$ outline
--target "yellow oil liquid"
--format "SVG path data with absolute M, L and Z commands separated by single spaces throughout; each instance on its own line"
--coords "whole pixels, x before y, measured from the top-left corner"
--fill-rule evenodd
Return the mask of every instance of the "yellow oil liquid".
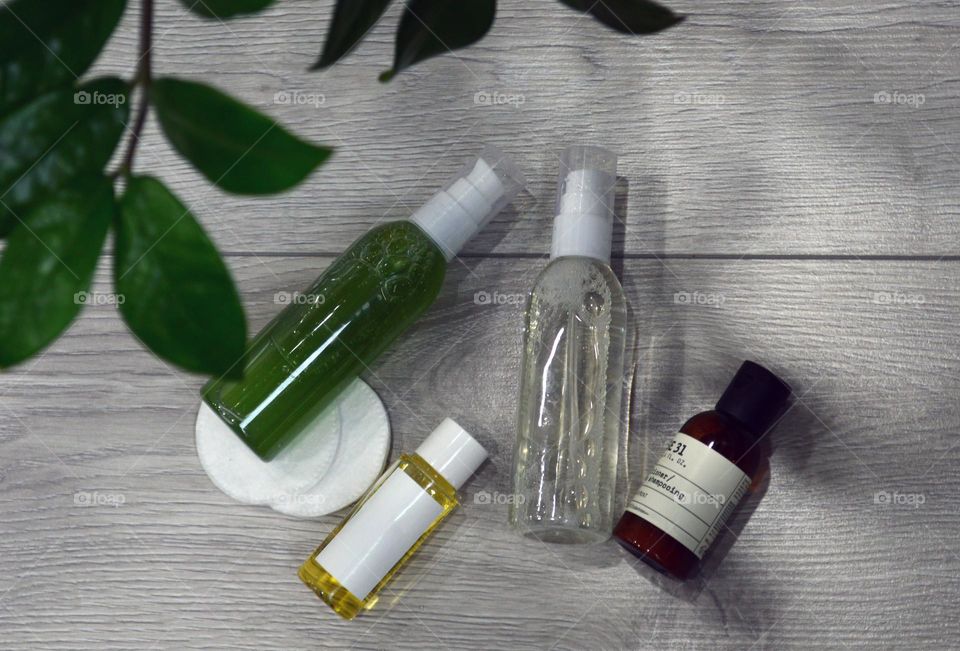
M 381 589 L 388 583 L 440 524 L 460 504 L 455 488 L 421 457 L 415 454 L 403 454 L 393 467 L 383 474 L 374 486 L 364 495 L 351 512 L 327 537 L 324 541 L 303 564 L 298 571 L 299 578 L 309 587 L 341 617 L 350 620 L 363 610 L 369 610 L 377 603 Z M 371 591 L 368 595 L 361 597 L 353 594 L 315 560 L 318 555 L 381 486 L 384 481 L 394 472 L 404 472 L 436 500 L 443 510 L 410 548 Z

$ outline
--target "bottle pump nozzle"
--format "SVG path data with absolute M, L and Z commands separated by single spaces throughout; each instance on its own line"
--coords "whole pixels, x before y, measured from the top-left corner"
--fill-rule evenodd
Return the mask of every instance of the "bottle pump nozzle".
M 594 146 L 573 146 L 565 150 L 561 160 L 556 216 L 554 222 L 551 259 L 566 256 L 582 256 L 594 258 L 609 264 L 610 257 L 617 171 L 617 155 L 603 148 Z
M 458 253 L 466 242 L 488 223 L 490 219 L 515 197 L 524 184 L 523 176 L 512 160 L 495 148 L 487 146 L 478 157 L 468 162 L 454 178 L 409 218 L 428 234 L 442 249 L 448 261 Z

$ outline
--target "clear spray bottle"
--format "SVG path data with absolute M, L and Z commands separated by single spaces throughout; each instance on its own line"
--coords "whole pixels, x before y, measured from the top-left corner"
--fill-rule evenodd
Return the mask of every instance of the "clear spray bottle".
M 621 427 L 620 408 L 624 362 L 627 310 L 623 289 L 609 265 L 616 180 L 616 155 L 600 147 L 568 147 L 562 158 L 550 264 L 539 275 L 528 301 L 513 478 L 514 497 L 509 514 L 511 524 L 523 534 L 550 542 L 583 543 L 604 541 L 612 531 L 618 449 Z

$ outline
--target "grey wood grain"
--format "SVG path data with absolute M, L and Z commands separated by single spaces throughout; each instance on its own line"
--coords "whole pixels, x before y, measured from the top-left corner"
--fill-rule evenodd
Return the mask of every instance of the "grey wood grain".
M 284 0 L 259 17 L 223 23 L 196 19 L 174 0 L 158 3 L 156 62 L 159 72 L 206 80 L 274 116 L 298 134 L 338 147 L 335 159 L 294 192 L 262 200 L 215 191 L 167 146 L 151 118 L 137 160 L 138 171 L 162 177 L 200 217 L 234 269 L 254 329 L 276 313 L 275 293 L 305 286 L 344 246 L 382 219 L 409 213 L 445 180 L 466 154 L 491 141 L 513 154 L 529 176 L 529 191 L 455 260 L 439 304 L 366 375 L 390 409 L 394 453 L 412 448 L 445 414 L 455 416 L 493 450 L 493 457 L 466 489 L 466 507 L 443 528 L 372 614 L 349 624 L 338 620 L 296 580 L 295 569 L 339 518 L 303 521 L 231 502 L 210 485 L 193 452 L 193 421 L 201 379 L 172 370 L 139 347 L 110 306 L 93 306 L 42 356 L 0 377 L 0 628 L 5 648 L 304 648 L 677 649 L 952 648 L 960 636 L 960 511 L 957 498 L 960 274 L 957 186 L 960 167 L 956 6 L 939 0 L 870 2 L 671 1 L 670 6 L 690 16 L 680 28 L 650 38 L 626 39 L 549 1 L 503 0 L 492 33 L 475 48 L 424 63 L 384 86 L 375 77 L 390 61 L 399 2 L 351 57 L 323 74 L 304 72 L 318 52 L 333 1 Z M 618 151 L 627 181 L 616 260 L 634 312 L 637 364 L 622 494 L 635 487 L 648 454 L 687 417 L 711 405 L 742 358 L 758 359 L 784 374 L 802 396 L 777 432 L 766 493 L 737 516 L 702 592 L 678 595 L 655 584 L 612 544 L 590 549 L 547 547 L 511 534 L 503 505 L 473 503 L 478 491 L 508 491 L 523 299 L 547 252 L 558 152 L 572 141 L 604 144 Z M 136 2 L 94 72 L 128 75 L 136 58 Z M 298 93 L 320 105 L 275 102 L 277 92 Z M 477 103 L 477 93 L 513 95 L 513 104 Z M 108 268 L 98 271 L 97 292 L 110 292 Z
M 951 2 L 919 1 L 785 3 L 773 0 L 693 2 L 678 0 L 671 5 L 690 16 L 680 27 L 652 37 L 627 39 L 549 1 L 505 0 L 490 35 L 470 50 L 424 63 L 385 85 L 375 79 L 390 63 L 399 2 L 344 62 L 321 73 L 305 72 L 319 51 L 331 2 L 287 0 L 260 17 L 223 23 L 193 19 L 177 2 L 160 3 L 156 60 L 159 71 L 210 81 L 269 113 L 299 134 L 338 148 L 335 158 L 303 186 L 281 197 L 257 200 L 220 194 L 170 150 L 151 121 L 138 164 L 168 180 L 215 228 L 221 246 L 228 251 L 337 252 L 383 216 L 404 216 L 421 204 L 461 163 L 463 156 L 490 141 L 514 155 L 529 177 L 530 194 L 467 247 L 470 253 L 548 252 L 557 164 L 562 147 L 575 142 L 605 144 L 621 154 L 621 173 L 630 180 L 625 247 L 627 253 L 911 255 L 955 255 L 960 241 L 956 187 L 960 178 L 960 107 L 957 102 L 960 51 L 955 46 L 960 20 Z M 128 72 L 134 57 L 133 9 L 125 30 L 112 44 L 102 70 Z M 516 102 L 490 105 L 481 100 L 496 93 Z M 275 104 L 278 91 L 308 103 Z
M 366 375 L 389 406 L 395 452 L 413 447 L 445 414 L 454 415 L 492 449 L 492 459 L 466 489 L 466 505 L 371 615 L 350 623 L 340 622 L 295 579 L 296 566 L 337 522 L 337 516 L 304 522 L 232 502 L 210 486 L 193 452 L 192 426 L 200 380 L 171 370 L 135 345 L 110 306 L 92 307 L 39 361 L 0 377 L 2 476 L 0 575 L 7 578 L 0 623 L 11 646 L 71 648 L 572 648 L 942 648 L 960 635 L 955 612 L 960 568 L 956 429 L 960 385 L 955 346 L 960 295 L 957 263 L 902 262 L 681 260 L 627 260 L 622 273 L 638 328 L 638 370 L 627 459 L 631 488 L 636 485 L 647 445 L 656 447 L 689 416 L 711 405 L 742 357 L 757 358 L 785 374 L 801 397 L 778 431 L 767 493 L 731 526 L 740 533 L 698 596 L 679 598 L 654 586 L 612 543 L 587 550 L 548 546 L 516 537 L 507 527 L 505 505 L 473 503 L 478 491 L 508 491 L 522 307 L 516 303 L 543 264 L 540 260 L 476 259 L 453 267 L 438 305 Z M 271 318 L 275 292 L 304 285 L 330 261 L 327 257 L 231 258 L 254 328 Z M 714 298 L 718 307 L 685 303 L 680 291 Z M 477 292 L 495 293 L 504 302 L 477 303 Z M 108 272 L 101 271 L 97 290 L 109 291 Z

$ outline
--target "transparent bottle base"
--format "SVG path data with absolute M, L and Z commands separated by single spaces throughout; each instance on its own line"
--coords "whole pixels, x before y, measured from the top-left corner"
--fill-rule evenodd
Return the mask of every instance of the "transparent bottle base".
M 580 544 L 594 544 L 601 543 L 610 538 L 610 533 L 606 531 L 545 524 L 541 523 L 532 525 L 525 523 L 512 522 L 514 529 L 523 536 L 544 542 L 575 545 Z
M 376 596 L 365 601 L 361 600 L 344 587 L 328 572 L 314 561 L 315 553 L 300 566 L 298 573 L 299 578 L 339 615 L 346 620 L 352 620 L 363 610 L 368 610 L 376 604 L 377 600 Z

